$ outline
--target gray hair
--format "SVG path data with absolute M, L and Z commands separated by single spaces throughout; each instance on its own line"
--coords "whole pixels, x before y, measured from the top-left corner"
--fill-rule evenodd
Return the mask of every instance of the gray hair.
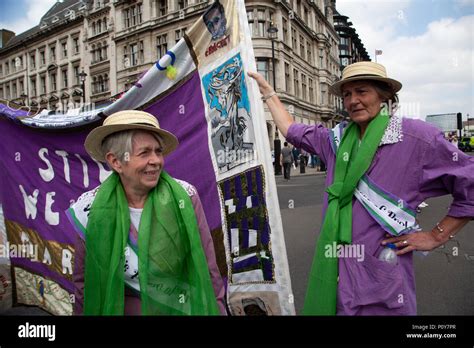
M 132 152 L 133 148 L 132 144 L 133 138 L 137 133 L 141 132 L 145 132 L 153 135 L 160 145 L 164 144 L 161 138 L 156 132 L 148 132 L 145 130 L 136 130 L 127 130 L 114 133 L 108 136 L 103 140 L 102 145 L 102 152 L 104 155 L 109 152 L 113 153 L 122 163 L 125 159 L 127 154 L 130 156 Z
M 388 103 L 391 99 L 392 103 L 398 103 L 399 99 L 397 94 L 393 92 L 392 87 L 388 84 L 382 81 L 371 80 L 370 82 L 380 97 L 383 101 Z

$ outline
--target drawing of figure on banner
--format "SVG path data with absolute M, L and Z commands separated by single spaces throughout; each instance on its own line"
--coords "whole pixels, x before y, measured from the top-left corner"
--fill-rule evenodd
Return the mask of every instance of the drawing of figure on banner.
M 239 53 L 213 71 L 206 75 L 203 79 L 203 83 L 207 101 L 210 109 L 211 131 L 211 140 L 216 160 L 219 173 L 223 173 L 243 163 L 249 162 L 254 159 L 254 147 L 255 139 L 251 116 L 247 89 L 243 75 L 242 62 Z

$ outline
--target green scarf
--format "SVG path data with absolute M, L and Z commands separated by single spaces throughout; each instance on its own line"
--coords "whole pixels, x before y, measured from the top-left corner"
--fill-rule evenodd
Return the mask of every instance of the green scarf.
M 142 315 L 218 315 L 219 311 L 199 233 L 196 217 L 191 200 L 184 189 L 171 177 L 163 171 L 157 186 L 149 192 L 142 214 L 138 234 L 138 264 L 141 304 Z M 125 193 L 118 174 L 114 173 L 101 185 L 92 205 L 86 230 L 85 281 L 84 290 L 84 315 L 124 315 L 124 261 L 130 226 L 130 215 Z
M 389 121 L 389 117 L 385 112 L 381 112 L 370 122 L 359 146 L 360 130 L 358 125 L 352 122 L 348 126 L 344 133 L 337 151 L 333 184 L 327 188 L 328 196 L 328 205 L 320 236 L 318 241 L 309 279 L 303 312 L 304 315 L 335 315 L 336 311 L 338 268 L 338 260 L 335 256 L 331 257 L 325 257 L 326 246 L 332 246 L 334 241 L 338 244 L 352 244 L 352 198 L 359 181 L 371 164 L 376 151 Z

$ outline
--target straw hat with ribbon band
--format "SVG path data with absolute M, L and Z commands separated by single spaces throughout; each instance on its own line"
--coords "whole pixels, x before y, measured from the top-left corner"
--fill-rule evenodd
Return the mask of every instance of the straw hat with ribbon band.
M 401 89 L 402 85 L 400 82 L 394 79 L 387 77 L 387 73 L 385 68 L 383 65 L 376 63 L 363 61 L 365 62 L 358 62 L 350 65 L 345 68 L 342 73 L 342 78 L 331 86 L 333 93 L 339 96 L 342 96 L 342 88 L 343 84 L 353 81 L 362 80 L 372 80 L 384 82 L 388 84 L 391 87 L 394 94 L 398 92 Z
M 171 133 L 165 130 L 161 129 L 158 121 L 155 116 L 146 112 L 133 110 L 128 110 L 115 113 L 107 117 L 104 121 L 103 125 L 92 130 L 87 137 L 84 145 L 86 150 L 92 158 L 105 163 L 105 155 L 102 151 L 102 143 L 107 136 L 120 131 L 139 130 L 149 131 L 158 134 L 162 141 L 163 151 L 163 155 L 166 155 L 170 153 L 176 148 L 179 143 L 176 137 Z

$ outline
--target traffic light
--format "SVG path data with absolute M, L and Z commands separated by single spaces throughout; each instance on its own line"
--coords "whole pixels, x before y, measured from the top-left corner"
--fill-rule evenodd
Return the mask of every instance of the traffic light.
M 457 128 L 458 130 L 462 130 L 463 126 L 462 128 L 462 113 L 458 112 L 460 113 L 457 113 Z

